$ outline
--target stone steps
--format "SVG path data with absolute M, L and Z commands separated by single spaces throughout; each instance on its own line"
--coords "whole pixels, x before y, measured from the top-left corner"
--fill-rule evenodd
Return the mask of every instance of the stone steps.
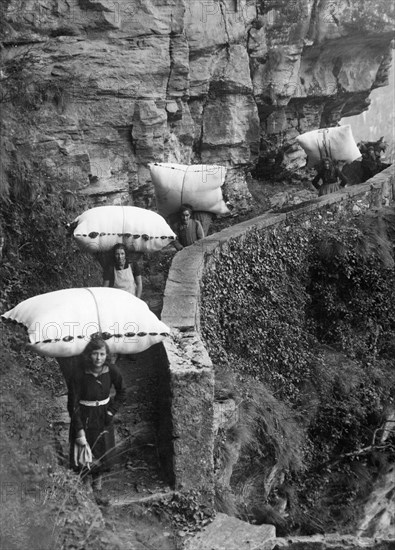
M 361 537 L 350 535 L 333 534 L 306 536 L 292 536 L 281 538 L 276 538 L 275 526 L 269 525 L 253 525 L 218 512 L 214 521 L 195 536 L 185 542 L 184 550 L 395 550 L 395 532 L 394 537 L 378 538 Z
M 171 499 L 176 492 L 170 490 L 165 492 L 160 492 L 154 493 L 150 495 L 139 497 L 131 497 L 129 496 L 119 497 L 111 501 L 111 505 L 115 507 L 125 507 L 129 505 L 136 504 L 142 504 L 146 503 L 153 502 L 164 499 Z
M 395 550 L 395 538 L 391 539 L 383 539 L 359 537 L 351 535 L 329 534 L 331 535 L 295 536 L 275 539 L 275 544 L 272 550 Z
M 185 542 L 184 550 L 273 550 L 275 546 L 275 538 L 276 534 L 274 525 L 264 525 L 256 526 L 222 513 L 218 513 L 213 521 L 194 537 Z

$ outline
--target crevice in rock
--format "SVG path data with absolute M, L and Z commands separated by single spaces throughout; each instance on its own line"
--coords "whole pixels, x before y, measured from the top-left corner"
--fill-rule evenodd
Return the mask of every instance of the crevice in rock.
M 310 41 L 314 40 L 315 36 L 315 25 L 317 10 L 320 0 L 314 0 L 312 5 L 311 12 L 309 28 L 307 32 L 305 41 Z
M 168 76 L 166 86 L 166 98 L 169 98 L 169 89 L 170 81 L 172 76 L 172 72 L 174 68 L 174 58 L 173 54 L 174 48 L 173 36 L 175 36 L 171 33 L 170 32 L 169 39 L 169 58 L 170 64 Z
M 227 38 L 227 42 L 226 45 L 228 49 L 229 47 L 231 42 L 227 25 L 226 14 L 226 7 L 223 2 L 224 1 L 220 0 L 219 3 L 220 8 L 222 17 L 224 22 L 224 27 Z

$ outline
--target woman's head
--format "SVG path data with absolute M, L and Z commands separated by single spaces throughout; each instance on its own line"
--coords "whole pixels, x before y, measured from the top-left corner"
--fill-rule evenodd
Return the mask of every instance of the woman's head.
M 321 162 L 321 169 L 324 170 L 332 170 L 334 166 L 332 160 L 328 157 L 324 157 Z
M 193 212 L 193 209 L 191 205 L 187 204 L 182 204 L 179 210 L 179 213 L 181 221 L 182 222 L 186 224 L 192 216 Z
M 189 211 L 189 212 L 192 216 L 193 212 L 193 208 L 190 204 L 184 203 L 180 205 L 179 213 L 181 213 L 185 211 Z
M 115 263 L 117 267 L 124 267 L 127 263 L 127 250 L 124 244 L 120 243 L 114 246 L 113 251 L 113 258 Z
M 93 337 L 87 345 L 82 354 L 85 362 L 87 364 L 91 367 L 101 368 L 104 364 L 110 352 L 108 346 L 106 342 L 103 338 L 99 337 Z
M 376 153 L 375 149 L 373 145 L 370 145 L 367 149 L 367 154 L 370 158 L 375 159 L 376 157 Z

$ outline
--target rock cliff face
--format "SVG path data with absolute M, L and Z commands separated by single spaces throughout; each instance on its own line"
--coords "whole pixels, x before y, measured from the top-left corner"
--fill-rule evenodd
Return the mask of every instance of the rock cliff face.
M 387 83 L 394 14 L 392 3 L 375 0 L 352 0 L 348 2 L 324 0 L 8 0 L 2 6 L 4 22 L 2 27 L 3 67 L 1 79 L 3 98 L 9 108 L 3 124 L 6 173 L 14 156 L 34 159 L 35 169 L 66 186 L 112 202 L 131 202 L 140 206 L 155 208 L 148 166 L 151 161 L 219 163 L 228 166 L 227 187 L 229 198 L 240 208 L 246 207 L 245 172 L 256 166 L 264 177 L 277 165 L 292 167 L 304 165 L 304 156 L 294 140 L 298 134 L 314 128 L 336 124 L 342 117 L 367 110 L 370 90 Z
M 395 113 L 393 109 L 388 109 L 388 105 L 393 105 L 395 94 L 395 59 L 393 56 L 391 67 L 389 74 L 389 85 L 374 90 L 370 96 L 371 102 L 369 109 L 360 116 L 354 116 L 343 119 L 340 124 L 350 124 L 352 128 L 354 137 L 358 141 L 375 141 L 383 137 L 385 141 L 388 145 L 384 153 L 383 158 L 385 162 L 393 163 L 395 160 L 395 137 L 393 129 L 395 126 Z

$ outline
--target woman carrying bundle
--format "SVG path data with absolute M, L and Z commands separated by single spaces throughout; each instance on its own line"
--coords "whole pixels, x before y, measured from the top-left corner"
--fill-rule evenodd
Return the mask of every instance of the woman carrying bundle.
M 103 286 L 108 287 L 112 287 L 124 290 L 140 298 L 142 294 L 142 278 L 140 268 L 136 261 L 132 265 L 127 258 L 127 248 L 121 243 L 115 245 L 112 251 L 112 256 L 110 264 L 104 271 L 103 276 Z
M 71 419 L 70 432 L 70 460 L 72 469 L 81 472 L 82 476 L 92 475 L 92 485 L 95 490 L 102 491 L 102 474 L 109 471 L 112 465 L 115 442 L 113 420 L 116 413 L 124 400 L 126 392 L 121 375 L 117 368 L 107 362 L 109 351 L 107 344 L 102 338 L 98 337 L 91 340 L 81 355 L 81 360 L 75 369 L 71 378 L 68 390 L 68 411 Z M 113 386 L 115 390 L 115 396 L 110 398 L 110 391 Z
M 193 208 L 187 204 L 182 204 L 179 210 L 179 220 L 173 228 L 177 237 L 173 244 L 178 251 L 190 245 L 199 240 L 204 238 L 204 232 L 200 221 L 193 219 Z
M 317 174 L 312 181 L 312 185 L 318 190 L 318 196 L 329 194 L 338 191 L 340 187 L 344 187 L 347 185 L 348 181 L 342 172 L 335 166 L 330 158 L 323 158 L 317 170 Z M 320 179 L 322 183 L 319 185 Z

